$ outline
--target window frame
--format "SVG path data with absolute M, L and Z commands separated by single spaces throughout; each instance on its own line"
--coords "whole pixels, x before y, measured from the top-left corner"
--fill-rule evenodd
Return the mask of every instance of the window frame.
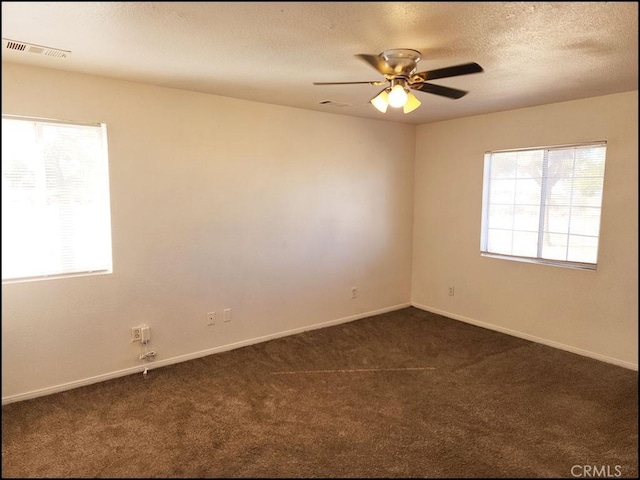
M 107 220 L 104 226 L 104 252 L 108 252 L 108 261 L 103 262 L 101 268 L 87 268 L 79 267 L 72 271 L 58 271 L 50 273 L 46 272 L 36 275 L 13 276 L 1 279 L 3 284 L 30 282 L 43 280 L 67 278 L 86 276 L 112 274 L 113 270 L 112 220 L 111 207 L 110 170 L 109 160 L 107 127 L 105 122 L 87 122 L 28 116 L 24 116 L 2 113 L 2 119 L 30 122 L 38 124 L 67 125 L 77 127 L 90 127 L 100 129 L 101 146 L 98 155 L 102 156 L 100 168 L 104 169 L 103 186 L 106 196 L 103 214 Z
M 484 160 L 482 190 L 482 209 L 480 239 L 480 255 L 484 257 L 500 259 L 520 262 L 596 271 L 598 266 L 598 260 L 600 255 L 602 218 L 606 164 L 606 157 L 608 144 L 606 140 L 597 141 L 545 146 L 492 150 L 484 152 Z M 605 148 L 602 177 L 602 193 L 600 197 L 596 254 L 595 263 L 545 258 L 540 256 L 541 248 L 538 244 L 537 257 L 500 253 L 488 251 L 489 211 L 491 189 L 489 187 L 490 181 L 491 155 L 501 153 L 536 151 L 553 151 L 579 148 L 584 147 L 598 147 L 600 146 Z M 541 198 L 538 204 L 542 207 L 544 203 L 543 196 L 546 186 L 541 184 Z M 536 232 L 539 236 L 545 234 L 540 223 Z M 540 222 L 542 222 L 542 213 L 540 213 Z M 545 183 L 547 179 L 545 175 L 544 179 Z

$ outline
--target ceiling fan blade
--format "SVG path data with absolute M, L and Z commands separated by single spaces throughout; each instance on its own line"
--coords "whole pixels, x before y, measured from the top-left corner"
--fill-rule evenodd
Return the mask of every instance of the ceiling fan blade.
M 410 89 L 418 90 L 424 92 L 438 95 L 443 96 L 448 98 L 457 99 L 462 97 L 468 93 L 467 91 L 460 90 L 448 87 L 426 83 L 411 85 Z
M 439 69 L 438 69 L 416 73 L 412 78 L 419 77 L 424 81 L 470 74 L 484 72 L 483 68 L 475 62 L 468 63 Z
M 352 82 L 315 82 L 312 84 L 317 85 L 338 85 L 359 84 L 368 84 L 376 86 L 378 86 L 386 84 L 386 82 L 384 81 L 356 81 Z
M 393 68 L 383 59 L 379 55 L 363 54 L 356 54 L 356 58 L 357 57 L 365 61 L 383 75 L 390 74 L 394 74 Z

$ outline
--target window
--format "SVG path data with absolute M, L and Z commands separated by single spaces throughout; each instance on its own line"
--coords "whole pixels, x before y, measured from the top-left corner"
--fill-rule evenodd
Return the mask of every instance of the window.
M 481 255 L 596 270 L 597 260 L 606 150 L 606 142 L 589 144 L 490 152 L 485 153 L 481 240 Z
M 111 237 L 106 129 L 104 124 L 91 125 L 3 115 L 2 120 L 2 281 L 27 280 L 92 273 L 111 273 Z

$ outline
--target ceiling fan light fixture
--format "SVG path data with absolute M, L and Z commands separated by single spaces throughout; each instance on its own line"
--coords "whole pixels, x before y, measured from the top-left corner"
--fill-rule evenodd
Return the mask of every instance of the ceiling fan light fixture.
M 417 72 L 417 64 L 421 58 L 421 54 L 418 50 L 406 49 L 389 49 L 377 55 L 365 54 L 355 55 L 367 63 L 384 76 L 385 81 L 314 82 L 314 85 L 339 85 L 366 84 L 378 86 L 383 85 L 388 82 L 388 86 L 369 101 L 379 112 L 386 113 L 389 106 L 403 109 L 404 114 L 410 113 L 420 107 L 421 103 L 412 93 L 411 89 L 452 99 L 458 99 L 469 93 L 465 91 L 427 82 L 436 79 L 453 77 L 483 72 L 483 68 L 475 62 L 471 62 L 433 70 Z
M 403 110 L 404 114 L 407 114 L 413 111 L 418 108 L 421 104 L 421 102 L 410 92 L 408 92 L 407 97 L 408 97 L 406 102 L 403 106 Z
M 386 113 L 389 104 L 388 97 L 389 97 L 387 89 L 383 89 L 377 96 L 370 100 L 370 101 L 376 109 L 382 113 Z
M 407 101 L 408 97 L 407 91 L 403 85 L 398 83 L 393 86 L 388 96 L 389 105 L 395 108 L 399 108 L 404 106 Z

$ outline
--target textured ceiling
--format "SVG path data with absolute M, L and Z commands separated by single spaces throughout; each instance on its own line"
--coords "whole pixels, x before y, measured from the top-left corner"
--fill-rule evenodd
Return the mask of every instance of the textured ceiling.
M 65 59 L 3 48 L 1 60 L 98 75 L 261 102 L 343 114 L 418 124 L 473 115 L 628 91 L 638 89 L 638 2 L 15 2 L 2 2 L 2 38 L 71 52 Z M 369 102 L 383 87 L 367 85 L 316 86 L 313 82 L 368 81 L 383 80 L 383 76 L 355 54 L 377 54 L 389 48 L 411 48 L 423 53 L 417 71 L 431 70 L 469 62 L 480 63 L 485 72 L 431 81 L 437 84 L 468 91 L 467 96 L 454 100 L 423 92 L 414 92 L 423 105 L 409 115 L 390 108 L 386 114 L 378 113 Z M 327 100 L 348 105 L 341 106 L 319 104 Z

